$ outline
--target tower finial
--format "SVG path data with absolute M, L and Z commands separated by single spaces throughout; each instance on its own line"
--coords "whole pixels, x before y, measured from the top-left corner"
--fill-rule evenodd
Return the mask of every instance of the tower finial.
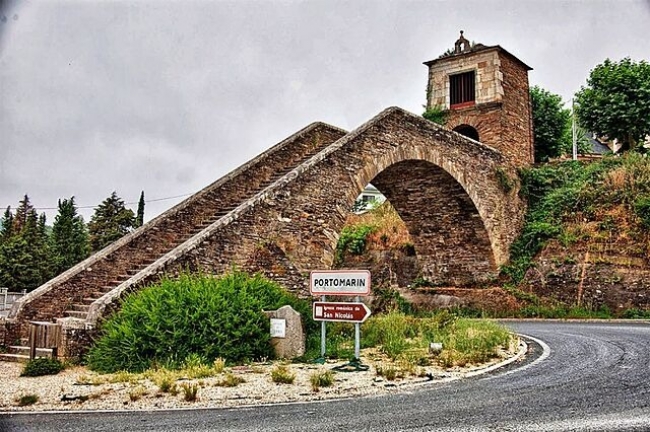
M 469 42 L 468 40 L 464 38 L 464 31 L 460 29 L 460 35 L 459 39 L 455 42 L 454 54 L 458 54 L 462 52 L 470 51 L 471 47 Z

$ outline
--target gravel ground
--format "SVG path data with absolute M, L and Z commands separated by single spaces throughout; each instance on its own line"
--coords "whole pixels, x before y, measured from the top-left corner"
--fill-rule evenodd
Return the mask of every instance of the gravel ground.
M 15 363 L 0 362 L 0 412 L 23 411 L 110 410 L 144 410 L 210 407 L 229 407 L 306 401 L 390 393 L 398 392 L 408 386 L 430 381 L 447 381 L 467 376 L 520 354 L 521 350 L 514 346 L 508 351 L 502 351 L 497 358 L 485 364 L 447 369 L 435 365 L 415 368 L 413 375 L 391 381 L 377 375 L 377 366 L 385 368 L 389 361 L 376 353 L 362 352 L 363 362 L 371 367 L 367 372 L 335 372 L 333 386 L 322 387 L 317 391 L 312 390 L 309 377 L 316 372 L 324 372 L 344 363 L 308 364 L 285 364 L 295 376 L 293 384 L 275 384 L 271 378 L 271 372 L 280 362 L 226 368 L 224 372 L 214 377 L 199 379 L 179 379 L 176 384 L 180 391 L 177 395 L 162 392 L 150 379 L 140 377 L 138 381 L 117 375 L 100 375 L 82 367 L 73 367 L 53 376 L 33 377 L 19 377 L 23 365 Z M 199 385 L 197 401 L 186 403 L 181 387 L 185 382 Z M 245 382 L 233 387 L 219 386 L 227 373 L 242 378 Z M 17 400 L 26 395 L 35 395 L 39 398 L 35 404 L 20 407 Z

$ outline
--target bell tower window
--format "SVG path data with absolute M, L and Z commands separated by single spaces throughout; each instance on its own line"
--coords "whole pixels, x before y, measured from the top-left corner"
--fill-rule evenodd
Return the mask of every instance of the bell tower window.
M 475 71 L 470 71 L 464 73 L 452 75 L 449 76 L 450 88 L 450 108 L 460 108 L 468 106 L 473 106 L 475 103 Z

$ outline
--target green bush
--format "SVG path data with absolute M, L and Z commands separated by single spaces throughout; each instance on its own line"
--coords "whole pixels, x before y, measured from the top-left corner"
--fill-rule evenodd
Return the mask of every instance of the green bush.
M 44 357 L 41 357 L 28 361 L 25 365 L 21 375 L 27 377 L 34 377 L 48 375 L 55 375 L 62 371 L 65 368 L 63 363 L 56 359 Z
M 178 369 L 185 360 L 185 366 L 198 366 L 211 363 L 219 357 L 228 362 L 240 362 L 273 356 L 270 344 L 269 320 L 261 311 L 275 309 L 288 304 L 301 313 L 305 321 L 308 334 L 316 329 L 316 325 L 311 319 L 311 310 L 309 304 L 292 296 L 275 283 L 259 275 L 251 276 L 239 271 L 219 277 L 184 274 L 177 279 L 165 279 L 157 284 L 127 297 L 119 311 L 102 325 L 101 336 L 90 350 L 87 357 L 89 368 L 101 372 L 113 372 L 121 370 L 140 372 L 152 367 L 162 365 L 171 369 Z
M 349 253 L 353 255 L 361 255 L 365 250 L 367 236 L 376 230 L 376 226 L 361 224 L 360 225 L 348 226 L 344 227 L 339 238 L 336 249 L 336 262 L 342 262 L 345 252 Z

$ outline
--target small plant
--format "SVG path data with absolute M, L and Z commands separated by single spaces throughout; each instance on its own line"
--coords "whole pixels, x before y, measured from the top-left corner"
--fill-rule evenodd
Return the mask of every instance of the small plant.
M 215 374 L 219 374 L 223 372 L 224 371 L 226 362 L 223 358 L 216 358 L 213 363 L 212 368 Z
M 138 375 L 125 371 L 119 371 L 111 376 L 110 381 L 112 383 L 125 383 L 134 384 L 138 382 Z
M 496 178 L 499 185 L 503 192 L 507 194 L 511 192 L 515 188 L 515 183 L 510 177 L 506 171 L 501 167 L 497 167 L 495 171 Z
M 245 379 L 239 376 L 237 376 L 231 373 L 227 373 L 222 380 L 218 381 L 215 385 L 216 386 L 227 387 L 235 387 L 240 384 L 245 382 Z
M 161 392 L 166 393 L 170 393 L 176 389 L 176 385 L 174 379 L 170 376 L 164 376 L 160 381 L 158 385 Z
M 392 365 L 380 365 L 376 366 L 376 375 L 383 377 L 389 381 L 393 381 L 399 377 L 400 372 L 397 368 Z
M 128 395 L 131 402 L 135 402 L 142 398 L 144 396 L 148 394 L 144 388 L 140 386 L 139 386 L 129 391 Z
M 320 387 L 329 387 L 333 385 L 334 381 L 334 373 L 329 370 L 325 371 L 319 371 L 315 372 L 310 375 L 310 381 L 312 389 L 315 393 L 319 391 Z
M 190 402 L 195 402 L 198 398 L 198 394 L 199 386 L 198 384 L 188 383 L 183 383 L 181 386 L 184 398 L 185 401 Z
M 94 376 L 82 375 L 77 379 L 76 384 L 81 385 L 87 385 L 96 386 L 104 384 L 107 382 L 105 378 L 98 376 Z
M 34 377 L 48 375 L 56 375 L 64 369 L 64 366 L 62 362 L 56 359 L 44 357 L 39 357 L 27 362 L 20 376 L 30 377 Z
M 22 407 L 32 405 L 38 402 L 39 398 L 38 395 L 32 394 L 27 394 L 29 395 L 24 395 L 16 399 L 16 403 L 20 406 Z
M 277 365 L 271 372 L 271 377 L 273 382 L 277 383 L 288 384 L 292 384 L 295 379 L 295 374 L 290 371 L 286 365 Z
M 434 107 L 427 108 L 421 116 L 428 120 L 441 125 L 445 124 L 448 116 L 449 112 L 440 106 L 432 106 Z

